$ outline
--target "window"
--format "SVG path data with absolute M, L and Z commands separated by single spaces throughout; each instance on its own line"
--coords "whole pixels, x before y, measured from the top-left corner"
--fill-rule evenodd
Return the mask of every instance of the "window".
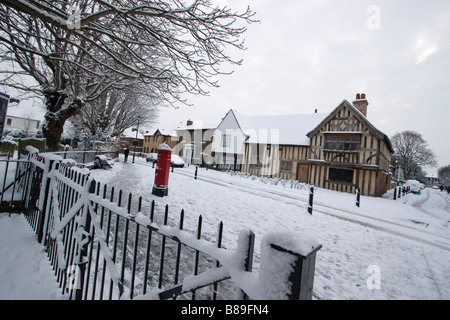
M 353 178 L 354 172 L 353 170 L 343 169 L 330 168 L 329 171 L 329 181 L 336 182 L 353 183 Z
M 222 142 L 221 147 L 230 147 L 230 145 L 231 135 L 229 134 L 222 134 Z
M 12 119 L 11 118 L 7 118 L 7 123 L 5 124 L 10 125 L 12 124 Z
M 280 171 L 285 172 L 291 172 L 292 164 L 292 162 L 286 161 L 280 161 Z
M 324 150 L 328 151 L 343 152 L 358 152 L 359 141 L 358 136 L 352 135 L 325 135 L 325 141 Z
M 254 145 L 249 145 L 250 150 L 249 151 L 249 160 L 250 168 L 260 169 L 262 166 L 260 159 L 260 145 L 258 144 Z

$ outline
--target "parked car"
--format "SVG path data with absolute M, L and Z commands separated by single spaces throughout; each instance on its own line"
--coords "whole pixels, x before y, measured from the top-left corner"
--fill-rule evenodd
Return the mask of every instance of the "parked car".
M 177 155 L 173 154 L 171 156 L 171 165 L 174 167 L 178 167 L 183 168 L 185 166 L 185 162 L 182 159 L 182 158 Z
M 156 153 L 151 153 L 147 155 L 146 160 L 147 162 L 151 162 L 155 163 L 157 162 L 158 154 Z
M 181 168 L 185 166 L 185 162 L 177 155 L 173 154 L 171 156 L 171 166 L 176 167 L 181 167 Z M 156 153 L 151 153 L 147 155 L 146 160 L 147 162 L 151 162 L 156 163 L 158 158 L 158 154 Z
M 410 188 L 411 193 L 419 195 L 421 194 L 421 183 L 416 180 L 409 180 L 403 185 L 405 186 L 409 186 Z

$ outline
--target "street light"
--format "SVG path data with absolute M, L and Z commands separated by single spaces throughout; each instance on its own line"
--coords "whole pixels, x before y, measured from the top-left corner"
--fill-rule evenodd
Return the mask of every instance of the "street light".
M 138 116 L 137 121 L 137 127 L 132 129 L 132 131 L 136 131 L 136 137 L 134 141 L 133 140 L 134 150 L 132 162 L 133 164 L 135 161 L 136 148 L 138 143 L 138 134 L 139 124 L 140 116 Z
M 398 166 L 398 162 L 400 161 L 396 160 L 395 159 L 396 167 L 397 181 L 398 184 L 399 177 Z

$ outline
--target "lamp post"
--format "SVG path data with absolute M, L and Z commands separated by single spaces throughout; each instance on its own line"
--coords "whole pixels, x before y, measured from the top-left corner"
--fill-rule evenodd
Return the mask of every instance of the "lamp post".
M 132 131 L 136 131 L 136 137 L 134 141 L 133 140 L 134 149 L 132 162 L 134 165 L 135 159 L 136 149 L 138 142 L 138 134 L 139 124 L 140 116 L 138 116 L 137 121 L 137 127 L 132 129 Z
M 397 184 L 399 182 L 399 178 L 398 165 L 398 160 L 395 160 L 396 166 L 397 181 Z

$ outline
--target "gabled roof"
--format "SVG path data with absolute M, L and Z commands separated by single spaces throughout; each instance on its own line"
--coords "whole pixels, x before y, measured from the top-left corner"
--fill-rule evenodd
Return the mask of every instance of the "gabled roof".
M 149 133 L 144 134 L 144 136 L 154 136 L 158 133 L 156 132 L 160 132 L 161 135 L 166 136 L 177 137 L 176 132 L 175 130 L 164 128 L 157 128 L 154 132 L 153 134 Z
M 388 136 L 379 130 L 371 123 L 368 120 L 364 115 L 349 102 L 347 100 L 343 100 L 330 114 L 326 117 L 313 129 L 307 133 L 307 137 L 311 138 L 342 109 L 347 108 L 355 118 L 366 126 L 369 130 L 377 139 L 381 139 L 385 141 L 391 153 L 395 153 L 391 142 Z
M 323 113 L 299 114 L 275 115 L 246 115 L 236 112 L 234 114 L 242 131 L 249 137 L 246 143 L 253 143 L 289 145 L 300 145 L 309 146 L 310 142 L 306 134 L 310 129 L 316 126 L 327 114 Z M 271 134 L 274 129 L 273 135 Z
M 121 134 L 127 138 L 136 138 L 136 131 L 133 131 L 132 128 L 128 128 Z M 138 139 L 142 140 L 144 139 L 144 135 L 142 133 L 138 132 L 137 140 Z

